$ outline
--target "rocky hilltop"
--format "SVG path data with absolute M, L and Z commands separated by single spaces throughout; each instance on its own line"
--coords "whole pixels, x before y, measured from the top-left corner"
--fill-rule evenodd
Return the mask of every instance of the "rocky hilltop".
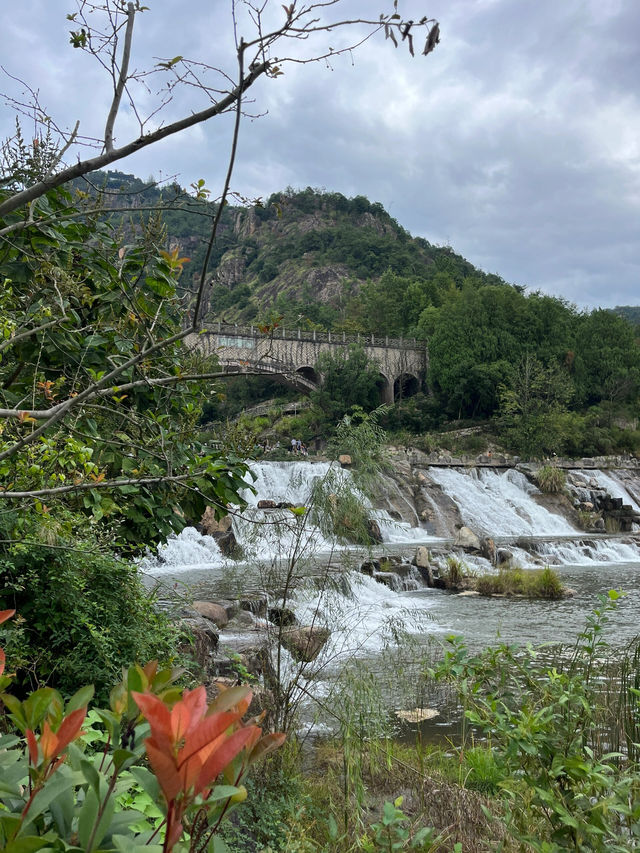
M 325 329 L 376 331 L 377 318 L 369 315 L 364 284 L 378 282 L 387 273 L 401 278 L 400 291 L 405 291 L 413 281 L 428 282 L 433 305 L 439 302 L 437 295 L 472 278 L 479 284 L 505 283 L 496 275 L 487 275 L 447 247 L 437 246 L 411 235 L 389 215 L 382 205 L 359 195 L 353 198 L 308 188 L 300 192 L 289 189 L 247 206 L 226 206 L 221 219 L 218 239 L 209 265 L 211 289 L 208 294 L 208 319 L 245 323 L 282 317 L 287 324 Z M 203 199 L 195 199 L 176 184 L 162 187 L 119 172 L 94 173 L 79 190 L 103 194 L 101 203 L 115 210 L 114 221 L 128 228 L 139 228 L 141 220 L 149 220 L 160 209 L 168 247 L 191 259 L 183 274 L 183 281 L 190 286 L 198 278 L 216 206 Z

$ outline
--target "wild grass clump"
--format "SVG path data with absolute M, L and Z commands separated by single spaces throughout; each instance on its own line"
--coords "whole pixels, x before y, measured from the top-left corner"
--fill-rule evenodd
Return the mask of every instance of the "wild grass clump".
M 565 491 L 566 483 L 566 476 L 563 470 L 551 465 L 545 465 L 536 472 L 535 478 L 541 491 L 548 494 L 559 494 Z
M 484 575 L 477 578 L 476 583 L 476 591 L 480 594 L 486 596 L 496 595 L 519 596 L 535 599 L 557 600 L 564 595 L 564 588 L 557 573 L 547 566 L 541 570 L 529 570 L 525 571 L 520 568 L 502 568 L 497 575 Z
M 448 589 L 452 589 L 460 587 L 462 585 L 464 578 L 468 576 L 468 570 L 465 564 L 460 560 L 454 557 L 447 557 L 447 567 L 444 574 L 445 583 Z

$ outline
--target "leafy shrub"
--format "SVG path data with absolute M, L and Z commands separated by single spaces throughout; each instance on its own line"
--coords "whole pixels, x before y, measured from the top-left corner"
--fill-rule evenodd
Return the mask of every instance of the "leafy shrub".
M 453 557 L 449 557 L 447 560 L 447 566 L 445 574 L 445 581 L 447 588 L 455 588 L 460 586 L 467 573 L 466 565 L 461 561 Z
M 626 760 L 624 754 L 610 752 L 610 744 L 616 741 L 616 732 L 603 728 L 606 701 L 601 664 L 607 648 L 602 632 L 620 595 L 612 590 L 590 616 L 570 659 L 552 666 L 540 659 L 536 649 L 502 645 L 472 657 L 460 637 L 451 637 L 443 664 L 429 672 L 438 679 L 452 680 L 457 685 L 468 722 L 491 737 L 492 748 L 504 774 L 499 786 L 504 795 L 504 820 L 517 848 L 546 853 L 565 850 L 622 851 L 636 849 L 640 838 L 640 775 L 636 764 Z M 631 719 L 638 712 L 638 690 L 622 682 L 619 688 L 626 693 Z
M 264 735 L 254 721 L 242 722 L 252 697 L 247 687 L 235 687 L 223 692 L 208 706 L 205 687 L 182 691 L 173 686 L 178 672 L 158 669 L 157 662 L 125 670 L 123 680 L 110 693 L 109 707 L 91 715 L 89 730 L 82 731 L 93 690 L 84 686 L 65 703 L 61 695 L 51 688 L 41 688 L 22 701 L 6 691 L 12 677 L 5 675 L 5 652 L 0 648 L 0 696 L 19 735 L 0 735 L 0 846 L 9 853 L 47 849 L 133 853 L 143 850 L 168 853 L 177 845 L 194 853 L 208 848 L 224 817 L 248 796 L 241 782 L 248 766 L 283 743 L 283 734 Z M 13 615 L 14 610 L 0 611 L 0 624 Z M 225 784 L 215 785 L 222 773 Z M 100 747 L 91 755 L 90 744 Z M 143 766 L 144 753 L 150 768 Z M 158 808 L 148 808 L 150 799 Z
M 561 598 L 564 592 L 564 588 L 557 573 L 548 566 L 539 571 L 529 573 L 529 581 L 526 585 L 527 593 L 530 597 L 549 599 L 555 600 Z
M 85 534 L 74 541 L 64 533 L 47 528 L 38 535 L 49 535 L 50 542 L 33 542 L 39 530 L 32 523 L 24 532 L 24 541 L 4 545 L 0 553 L 0 607 L 17 609 L 20 619 L 7 636 L 7 649 L 16 673 L 16 687 L 23 691 L 33 684 L 49 684 L 69 696 L 82 683 L 94 683 L 99 699 L 104 699 L 122 667 L 137 661 L 156 657 L 169 662 L 175 654 L 178 633 L 165 616 L 154 608 L 154 595 L 144 588 L 137 566 L 106 554 L 102 554 Z
M 479 791 L 486 794 L 495 794 L 498 790 L 500 781 L 504 778 L 504 774 L 496 759 L 494 752 L 490 747 L 480 746 L 464 750 L 462 757 L 462 771 L 465 775 L 463 781 L 466 788 Z
M 552 494 L 562 493 L 566 485 L 566 476 L 563 470 L 551 465 L 544 465 L 535 473 L 535 478 L 542 492 Z
M 501 568 L 498 574 L 489 574 L 478 577 L 475 584 L 477 591 L 482 595 L 517 595 L 530 598 L 559 599 L 564 595 L 564 588 L 557 573 L 547 566 L 541 570 L 523 570 L 517 566 L 510 568 Z

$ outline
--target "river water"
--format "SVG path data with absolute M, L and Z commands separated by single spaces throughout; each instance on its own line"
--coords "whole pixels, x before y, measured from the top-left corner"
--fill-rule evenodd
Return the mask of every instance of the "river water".
M 302 680 L 287 652 L 281 654 L 281 665 L 326 708 L 340 702 L 345 673 L 372 672 L 392 709 L 434 702 L 441 712 L 429 736 L 441 727 L 440 737 L 454 735 L 459 714 L 452 696 L 420 694 L 424 659 L 435 659 L 449 634 L 460 634 L 475 651 L 498 642 L 573 645 L 598 597 L 614 587 L 625 594 L 608 624 L 607 638 L 613 646 L 623 647 L 640 633 L 640 546 L 637 532 L 630 535 L 588 535 L 574 529 L 568 521 L 537 503 L 538 490 L 517 470 L 431 468 L 426 472 L 433 486 L 455 502 L 463 522 L 482 535 L 491 535 L 499 547 L 507 547 L 523 570 L 551 563 L 574 595 L 556 602 L 457 595 L 424 587 L 416 574 L 391 588 L 357 571 L 364 558 L 397 555 L 410 560 L 419 544 L 427 545 L 434 560 L 443 563 L 448 553 L 457 553 L 473 571 L 495 571 L 486 559 L 454 551 L 452 528 L 445 536 L 430 536 L 424 528 L 394 520 L 387 511 L 374 509 L 363 495 L 359 497 L 379 526 L 385 542 L 368 551 L 338 544 L 310 523 L 311 515 L 297 516 L 287 509 L 264 511 L 257 507 L 259 499 L 308 506 L 317 483 L 336 491 L 351 475 L 326 463 L 289 462 L 254 464 L 254 492 L 247 490 L 248 509 L 234 518 L 234 532 L 245 553 L 242 560 L 225 560 L 215 540 L 189 527 L 142 561 L 142 568 L 168 605 L 183 600 L 247 597 L 254 593 L 267 593 L 271 604 L 277 604 L 279 591 L 292 581 L 296 591 L 287 601 L 301 624 L 327 625 L 332 634 L 319 659 Z M 634 477 L 589 471 L 588 478 L 635 508 L 638 482 Z M 247 638 L 239 629 L 222 631 L 219 645 L 232 649 Z M 318 730 L 317 713 L 308 709 L 307 722 Z M 254 634 L 270 630 L 268 624 L 257 618 Z M 332 725 L 331 712 L 319 727 Z
M 355 644 L 371 652 L 385 644 L 384 627 L 412 613 L 415 634 L 443 635 L 461 633 L 472 646 L 484 646 L 499 639 L 510 642 L 572 642 L 584 625 L 585 614 L 597 604 L 598 597 L 614 587 L 626 593 L 611 622 L 610 637 L 614 644 L 625 644 L 640 632 L 640 549 L 637 536 L 588 535 L 574 529 L 564 517 L 550 512 L 534 500 L 538 490 L 517 470 L 431 468 L 428 474 L 459 507 L 462 520 L 481 535 L 492 535 L 498 546 L 509 547 L 520 567 L 531 568 L 548 562 L 574 592 L 573 597 L 554 602 L 459 596 L 432 589 L 393 590 L 365 576 L 350 572 L 348 590 L 335 590 L 325 603 L 308 582 L 296 596 L 295 609 L 301 622 L 318 608 L 346 648 Z M 214 539 L 189 528 L 159 549 L 158 556 L 145 559 L 141 567 L 166 589 L 183 590 L 197 598 L 217 596 L 234 597 L 271 586 L 275 590 L 297 549 L 305 552 L 295 570 L 301 576 L 326 572 L 333 580 L 345 575 L 345 564 L 357 564 L 368 555 L 359 550 L 341 546 L 286 510 L 266 512 L 256 509 L 261 499 L 307 506 L 314 484 L 326 477 L 347 478 L 351 475 L 324 463 L 295 462 L 254 464 L 256 493 L 245 492 L 250 508 L 234 520 L 235 532 L 248 557 L 240 561 L 225 560 Z M 385 544 L 372 549 L 375 555 L 398 554 L 411 558 L 418 544 L 446 551 L 452 540 L 428 535 L 424 529 L 395 521 L 385 511 L 370 509 L 381 529 Z M 614 473 L 595 472 L 596 479 L 615 497 L 620 496 L 637 508 L 634 498 Z M 465 562 L 478 572 L 493 571 L 483 558 L 464 556 Z M 336 616 L 344 610 L 357 625 Z

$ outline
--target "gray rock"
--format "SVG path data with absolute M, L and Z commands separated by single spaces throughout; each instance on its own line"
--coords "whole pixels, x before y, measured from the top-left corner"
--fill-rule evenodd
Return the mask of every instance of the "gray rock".
M 318 626 L 298 626 L 284 629 L 281 633 L 281 645 L 289 651 L 297 662 L 312 662 L 317 658 L 330 636 L 330 631 L 326 628 Z
M 426 546 L 418 546 L 413 559 L 413 563 L 419 568 L 426 568 L 430 566 L 429 554 L 428 550 Z
M 209 673 L 212 669 L 213 660 L 218 648 L 219 634 L 214 625 L 211 621 L 199 615 L 195 615 L 178 620 L 178 626 L 193 638 L 193 642 L 186 645 L 182 650 L 185 654 L 193 657 L 205 673 Z
M 383 543 L 383 538 L 378 522 L 373 519 L 367 519 L 366 526 L 368 535 L 373 542 L 379 544 Z
M 463 525 L 458 531 L 454 544 L 455 546 L 460 547 L 466 550 L 481 551 L 481 543 L 479 537 L 469 528 Z
M 214 623 L 218 628 L 223 628 L 228 624 L 229 618 L 225 609 L 222 605 L 213 602 L 203 601 L 195 601 L 193 604 L 193 609 L 202 616 Z
M 239 603 L 241 610 L 248 611 L 257 616 L 266 616 L 268 602 L 266 594 L 259 593 L 239 599 Z
M 510 550 L 502 548 L 498 548 L 496 552 L 496 564 L 499 566 L 508 563 L 513 560 L 513 554 Z
M 268 620 L 276 625 L 286 627 L 299 624 L 294 612 L 290 609 L 285 607 L 269 607 L 267 616 Z
M 360 568 L 360 572 L 372 578 L 375 572 L 379 572 L 381 570 L 380 561 L 371 559 L 373 560 L 368 560 L 362 563 Z
M 202 516 L 200 523 L 201 532 L 205 535 L 215 536 L 217 534 L 225 534 L 232 528 L 232 518 L 228 515 L 218 520 L 215 515 L 215 511 L 213 507 L 207 506 Z

